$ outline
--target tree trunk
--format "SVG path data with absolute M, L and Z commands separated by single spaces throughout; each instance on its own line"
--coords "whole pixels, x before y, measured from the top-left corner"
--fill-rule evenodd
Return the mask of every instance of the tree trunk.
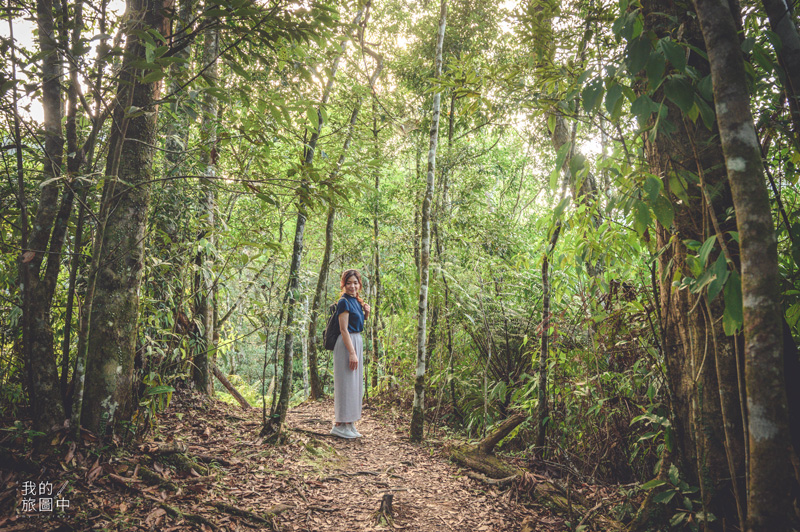
M 431 208 L 434 192 L 435 166 L 440 112 L 440 100 L 441 94 L 437 88 L 433 96 L 433 110 L 430 133 L 430 140 L 428 156 L 426 193 L 423 201 L 421 217 L 420 286 L 418 312 L 417 347 L 416 373 L 410 435 L 412 441 L 421 441 L 423 437 L 424 423 L 424 396 L 426 361 L 426 326 L 428 302 L 429 269 L 430 255 L 430 225 Z M 436 46 L 434 76 L 437 81 L 441 77 L 442 67 L 442 54 L 447 12 L 447 0 L 442 0 L 441 4 Z
M 551 289 L 549 273 L 549 258 L 555 248 L 560 234 L 561 226 L 560 220 L 557 220 L 554 225 L 553 232 L 546 252 L 543 258 L 542 269 L 543 297 L 542 331 L 541 346 L 539 358 L 538 398 L 537 403 L 537 425 L 535 445 L 543 457 L 546 432 L 546 419 L 549 414 L 547 390 L 548 374 L 549 339 L 550 317 L 550 307 Z
M 97 235 L 99 252 L 95 265 L 95 287 L 90 320 L 85 398 L 82 417 L 84 426 L 103 435 L 118 420 L 129 420 L 136 406 L 133 400 L 133 362 L 135 352 L 139 297 L 143 265 L 145 228 L 150 198 L 150 183 L 152 179 L 152 146 L 156 140 L 158 107 L 153 104 L 159 98 L 160 82 L 144 83 L 140 80 L 143 73 L 131 64 L 145 57 L 145 47 L 136 34 L 154 28 L 163 35 L 167 34 L 164 3 L 152 0 L 127 0 L 127 10 L 131 23 L 126 43 L 118 93 L 118 104 L 114 112 L 115 123 L 123 126 L 112 128 L 106 182 L 103 192 L 101 222 L 105 225 Z M 146 112 L 127 118 L 124 101 Z
M 50 323 L 50 312 L 65 231 L 53 231 L 58 219 L 66 224 L 60 212 L 58 200 L 58 183 L 55 179 L 60 177 L 63 157 L 61 64 L 58 56 L 54 14 L 52 0 L 38 0 L 36 5 L 39 43 L 42 56 L 41 76 L 44 123 L 44 149 L 43 172 L 45 181 L 41 187 L 38 207 L 28 242 L 22 242 L 23 251 L 19 261 L 20 288 L 23 304 L 23 344 L 28 390 L 35 430 L 48 433 L 63 422 L 64 412 L 55 357 L 53 332 Z M 44 277 L 40 279 L 42 264 L 47 256 L 47 265 Z M 65 12 L 58 15 L 66 18 Z
M 198 251 L 198 284 L 195 303 L 196 317 L 200 318 L 202 329 L 196 337 L 193 371 L 193 380 L 198 391 L 205 394 L 211 394 L 213 390 L 210 367 L 213 363 L 215 347 L 214 336 L 214 319 L 213 253 L 204 249 Z M 201 188 L 203 195 L 201 210 L 203 221 L 201 235 L 209 244 L 213 251 L 216 204 L 214 178 L 216 174 L 217 157 L 216 144 L 216 128 L 218 105 L 216 97 L 207 90 L 203 98 L 203 115 L 201 127 L 202 154 L 201 161 L 204 176 L 201 180 Z M 219 36 L 217 27 L 212 27 L 205 30 L 205 39 L 202 64 L 206 67 L 205 78 L 215 85 L 218 78 L 217 58 L 219 47 Z
M 686 240 L 704 241 L 716 233 L 734 263 L 728 267 L 735 271 L 738 251 L 728 232 L 735 229 L 734 222 L 727 220 L 725 214 L 732 204 L 724 168 L 724 160 L 714 131 L 707 129 L 701 120 L 694 122 L 685 117 L 677 106 L 664 97 L 660 87 L 652 99 L 663 102 L 667 113 L 659 119 L 659 129 L 670 126 L 668 131 L 648 131 L 645 135 L 645 154 L 652 173 L 662 178 L 665 196 L 671 200 L 675 215 L 671 228 L 656 223 L 657 249 L 666 249 L 658 258 L 661 309 L 663 336 L 667 340 L 663 346 L 667 378 L 673 414 L 672 425 L 677 446 L 675 459 L 688 483 L 700 487 L 703 510 L 716 516 L 718 520 L 707 525 L 712 530 L 736 525 L 740 513 L 737 494 L 744 493 L 745 458 L 742 401 L 744 390 L 740 389 L 735 337 L 727 337 L 721 322 L 726 303 L 721 296 L 710 301 L 706 313 L 699 299 L 707 296 L 673 288 L 673 280 L 693 275 L 687 265 Z M 676 22 L 684 27 L 682 42 L 702 51 L 704 44 L 696 19 L 684 9 L 652 0 L 643 1 L 644 28 L 660 38 L 673 36 Z M 697 52 L 688 54 L 688 64 L 702 76 L 709 71 L 708 63 Z M 686 175 L 695 175 L 697 180 L 686 180 Z M 720 252 L 714 251 L 711 260 L 715 260 Z M 727 303 L 735 305 L 732 296 Z
M 742 292 L 745 346 L 745 373 L 748 413 L 749 453 L 749 480 L 747 488 L 747 531 L 793 529 L 791 488 L 790 445 L 787 402 L 783 369 L 781 294 L 778 266 L 777 243 L 768 194 L 763 173 L 761 154 L 750 109 L 750 97 L 736 28 L 729 7 L 725 4 L 709 0 L 694 0 L 710 63 L 718 127 L 739 230 Z
M 289 276 L 286 294 L 288 301 L 286 316 L 286 329 L 284 345 L 283 372 L 279 399 L 275 410 L 277 427 L 274 423 L 264 428 L 263 433 L 279 434 L 285 420 L 292 383 L 293 342 L 294 338 L 292 327 L 294 320 L 294 308 L 296 304 L 296 297 L 299 287 L 299 271 L 302 254 L 304 231 L 307 218 L 305 201 L 301 197 L 298 201 L 298 211 Z M 313 164 L 316 148 L 324 123 L 322 109 L 328 102 L 341 58 L 346 48 L 346 42 L 341 44 L 342 52 L 335 59 L 331 68 L 331 72 L 322 96 L 320 107 L 317 111 L 318 126 L 310 138 L 305 150 L 303 168 L 303 172 L 307 171 Z M 364 11 L 363 6 L 357 13 L 351 25 L 357 25 L 361 19 Z M 306 188 L 308 184 L 304 179 L 299 187 Z
M 332 200 L 329 205 L 325 233 L 325 246 L 319 272 L 317 285 L 310 313 L 308 332 L 309 345 L 308 349 L 311 398 L 317 401 L 325 396 L 323 386 L 319 375 L 317 350 L 320 343 L 317 339 L 317 322 L 323 295 L 327 281 L 333 237 L 333 230 L 335 215 L 335 205 Z
M 373 362 L 371 376 L 367 376 L 368 381 L 371 377 L 371 383 L 373 390 L 377 390 L 378 382 L 378 365 L 380 354 L 380 307 L 381 303 L 380 250 L 379 216 L 380 212 L 380 168 L 374 168 L 375 200 L 373 223 L 373 254 L 374 276 L 373 284 L 375 292 L 375 296 L 371 314 L 373 323 L 372 332 L 373 348 L 372 352 Z M 377 103 L 374 96 L 372 101 L 373 121 L 373 139 L 374 159 L 379 160 L 380 154 L 379 131 L 377 120 Z
M 246 410 L 253 408 L 249 403 L 235 388 L 229 380 L 219 369 L 214 363 L 211 367 L 212 372 L 222 384 L 237 401 Z

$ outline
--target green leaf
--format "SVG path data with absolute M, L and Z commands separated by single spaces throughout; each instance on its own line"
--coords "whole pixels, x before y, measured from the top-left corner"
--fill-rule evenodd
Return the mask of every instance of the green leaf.
M 627 63 L 630 74 L 635 75 L 644 68 L 649 58 L 652 49 L 650 41 L 646 37 L 640 36 L 630 40 L 627 49 Z
M 735 334 L 739 330 L 743 323 L 743 314 L 741 284 L 741 280 L 737 272 L 734 269 L 730 274 L 724 288 L 725 309 L 723 315 L 723 327 L 726 335 L 731 336 Z
M 684 73 L 686 69 L 686 57 L 684 48 L 667 36 L 659 41 L 659 45 L 665 56 L 672 66 L 675 69 L 682 73 Z
M 662 184 L 660 180 L 652 176 L 647 176 L 644 183 L 643 187 L 650 201 L 653 202 L 659 195 L 661 190 Z
M 698 91 L 707 102 L 713 102 L 713 88 L 711 76 L 707 74 L 697 85 Z
M 727 262 L 723 253 L 720 253 L 711 270 L 714 276 L 714 280 L 708 285 L 708 302 L 710 303 L 715 299 L 722 289 L 729 275 L 729 272 L 727 266 Z
M 668 483 L 664 480 L 658 479 L 654 479 L 646 483 L 641 486 L 641 489 L 645 491 L 661 486 L 666 484 Z
M 694 103 L 694 90 L 690 82 L 684 75 L 670 76 L 665 82 L 664 87 L 665 95 L 685 113 L 688 113 Z
M 714 111 L 703 98 L 699 96 L 695 98 L 695 104 L 699 110 L 702 119 L 704 124 L 707 129 L 712 130 L 714 126 L 716 120 L 716 116 Z
M 605 106 L 607 110 L 611 115 L 615 115 L 615 109 L 622 96 L 622 87 L 618 84 L 615 83 L 608 89 L 605 100 Z
M 584 110 L 588 113 L 592 113 L 598 103 L 603 92 L 603 86 L 601 80 L 597 79 L 583 88 L 581 95 Z
M 707 239 L 703 244 L 698 252 L 698 256 L 704 268 L 706 264 L 710 254 L 713 249 L 716 242 L 716 235 L 714 235 L 707 238 Z
M 306 114 L 308 119 L 311 123 L 314 129 L 315 130 L 319 130 L 319 116 L 317 111 L 314 107 L 309 105 L 306 109 Z
M 653 497 L 653 501 L 656 503 L 661 503 L 665 504 L 670 502 L 675 495 L 677 494 L 677 490 L 672 489 L 661 493 Z
M 660 194 L 652 204 L 652 207 L 656 217 L 661 225 L 668 228 L 672 225 L 674 218 L 674 209 L 668 199 Z
M 551 190 L 556 191 L 558 184 L 558 178 L 560 175 L 565 160 L 570 148 L 570 143 L 565 143 L 558 151 L 556 159 L 556 163 L 554 168 L 550 175 L 550 184 Z
M 671 464 L 669 470 L 669 476 L 670 482 L 675 486 L 679 485 L 678 484 L 680 479 L 679 472 L 675 464 Z
M 634 223 L 634 229 L 642 236 L 651 222 L 651 216 L 649 208 L 644 202 L 637 200 L 635 204 Z
M 655 88 L 659 86 L 664 76 L 666 61 L 663 55 L 653 50 L 649 57 L 645 69 L 647 77 L 651 87 Z
M 634 101 L 631 106 L 631 113 L 639 119 L 640 126 L 646 123 L 652 113 L 658 110 L 659 105 L 652 100 L 649 96 L 643 94 Z
M 176 390 L 171 386 L 165 385 L 159 385 L 157 386 L 153 386 L 146 389 L 146 395 L 158 395 L 162 394 L 171 393 Z
M 575 153 L 570 160 L 569 167 L 572 178 L 575 179 L 578 175 L 585 165 L 585 157 L 579 153 Z

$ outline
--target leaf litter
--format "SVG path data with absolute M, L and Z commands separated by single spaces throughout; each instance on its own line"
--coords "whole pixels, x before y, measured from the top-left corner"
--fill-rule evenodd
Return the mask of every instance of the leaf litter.
M 0 471 L 0 530 L 104 530 L 223 531 L 268 530 L 320 532 L 329 531 L 519 531 L 522 522 L 534 524 L 529 530 L 565 530 L 564 521 L 544 507 L 523 503 L 509 490 L 486 485 L 465 476 L 465 472 L 449 461 L 441 442 L 436 439 L 413 445 L 408 439 L 408 420 L 393 410 L 390 414 L 367 403 L 358 427 L 364 437 L 351 441 L 331 436 L 333 399 L 302 404 L 288 412 L 286 437 L 281 445 L 268 445 L 258 436 L 262 418 L 260 409 L 246 410 L 181 389 L 166 412 L 159 416 L 156 433 L 137 445 L 98 450 L 96 440 L 87 433 L 77 448 L 63 437 L 37 466 L 40 472 L 24 467 L 26 456 L 17 457 L 21 466 Z M 48 481 L 60 487 L 66 480 L 70 508 L 51 513 L 22 511 L 22 484 L 24 480 Z M 386 493 L 392 494 L 392 516 L 385 520 L 378 510 Z

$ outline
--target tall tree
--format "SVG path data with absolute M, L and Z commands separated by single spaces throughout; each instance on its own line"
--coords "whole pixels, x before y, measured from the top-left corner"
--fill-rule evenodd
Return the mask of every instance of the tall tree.
M 171 6 L 159 0 L 127 0 L 129 23 L 112 126 L 105 182 L 101 201 L 100 230 L 97 234 L 93 262 L 94 292 L 89 329 L 85 399 L 83 404 L 82 425 L 101 434 L 113 428 L 116 420 L 130 419 L 135 406 L 133 399 L 133 368 L 138 317 L 139 295 L 144 264 L 144 240 L 152 177 L 153 149 L 156 139 L 160 81 L 147 81 L 146 73 L 136 65 L 146 57 L 147 47 L 141 36 L 149 30 L 156 30 L 161 35 L 169 35 L 165 12 Z
M 772 530 L 789 530 L 794 528 L 791 491 L 790 444 L 782 342 L 782 312 L 780 306 L 780 277 L 778 269 L 777 241 L 763 169 L 760 146 L 758 142 L 750 109 L 750 96 L 736 27 L 728 3 L 710 0 L 694 0 L 709 58 L 719 133 L 734 205 L 739 233 L 745 348 L 745 372 L 747 399 L 749 448 L 746 529 L 751 531 Z
M 218 106 L 217 98 L 211 90 L 207 90 L 203 97 L 203 114 L 201 126 L 202 157 L 201 164 L 203 175 L 201 179 L 201 227 L 200 238 L 210 245 L 206 246 L 198 245 L 195 296 L 195 317 L 199 319 L 201 327 L 195 336 L 194 351 L 193 379 L 197 390 L 209 395 L 213 390 L 212 373 L 209 367 L 213 364 L 214 352 L 214 308 L 213 251 L 209 253 L 208 248 L 214 249 L 216 205 L 214 178 L 216 174 L 217 157 L 216 134 Z M 205 71 L 205 77 L 212 85 L 216 85 L 218 81 L 219 28 L 213 25 L 204 30 L 203 64 Z
M 434 190 L 436 154 L 438 142 L 441 91 L 437 85 L 433 96 L 432 113 L 428 156 L 426 189 L 421 211 L 420 272 L 420 287 L 418 305 L 417 348 L 416 372 L 410 432 L 412 441 L 419 441 L 423 440 L 424 424 L 424 404 L 426 357 L 426 332 L 428 300 L 431 224 L 431 214 Z M 442 53 L 447 14 L 447 0 L 442 0 L 441 4 L 435 52 L 434 83 L 437 83 L 442 73 Z
M 59 206 L 59 178 L 62 172 L 63 155 L 62 66 L 58 52 L 58 38 L 52 0 L 38 0 L 36 4 L 39 46 L 42 58 L 41 72 L 44 137 L 43 180 L 36 213 L 29 235 L 26 226 L 23 231 L 22 253 L 19 259 L 19 275 L 23 309 L 23 346 L 28 388 L 35 429 L 47 433 L 63 421 L 64 413 L 57 372 L 50 312 L 60 264 L 60 254 L 67 222 Z M 65 213 L 68 219 L 72 197 Z M 67 13 L 59 13 L 59 17 L 65 18 Z M 43 275 L 42 264 L 47 264 Z M 22 209 L 28 209 L 23 203 Z
M 276 414 L 269 426 L 265 426 L 262 433 L 273 434 L 279 434 L 288 410 L 289 397 L 292 385 L 292 368 L 294 335 L 292 329 L 299 286 L 299 271 L 302 257 L 304 237 L 308 207 L 305 197 L 309 183 L 307 174 L 311 169 L 314 161 L 317 145 L 324 125 L 323 108 L 328 104 L 341 58 L 346 49 L 347 41 L 341 43 L 341 52 L 337 54 L 331 67 L 329 77 L 324 88 L 317 114 L 317 125 L 304 149 L 301 171 L 305 175 L 301 181 L 298 202 L 298 209 L 289 274 L 285 298 L 288 302 L 286 309 L 286 317 L 283 362 L 283 375 L 281 380 L 280 395 L 275 409 Z M 351 25 L 358 25 L 368 4 L 358 11 Z

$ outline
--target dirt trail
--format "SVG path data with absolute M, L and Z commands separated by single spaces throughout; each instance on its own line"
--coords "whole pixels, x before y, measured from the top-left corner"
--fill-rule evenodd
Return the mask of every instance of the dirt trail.
M 364 438 L 346 441 L 329 435 L 333 410 L 332 399 L 302 405 L 288 412 L 288 441 L 278 446 L 266 445 L 258 435 L 261 425 L 261 410 L 248 411 L 184 390 L 176 394 L 168 410 L 159 416 L 156 432 L 139 445 L 98 454 L 94 444 L 76 446 L 63 439 L 36 468 L 39 473 L 18 470 L 0 471 L 0 530 L 85 530 L 234 531 L 267 530 L 322 532 L 342 532 L 374 530 L 516 532 L 526 517 L 537 531 L 564 530 L 564 521 L 541 508 L 529 509 L 513 501 L 509 493 L 468 478 L 446 458 L 440 444 L 410 444 L 407 434 L 409 421 L 390 405 L 366 405 L 358 427 Z M 49 513 L 24 510 L 20 486 L 27 480 L 65 486 L 64 496 L 71 501 L 67 510 Z M 375 517 L 385 493 L 393 493 L 394 520 L 379 522 Z M 272 527 L 264 516 L 281 507 Z M 164 452 L 165 448 L 187 449 L 186 455 Z M 186 456 L 198 461 L 185 463 Z
M 495 531 L 518 530 L 522 520 L 530 511 L 510 501 L 508 497 L 464 476 L 433 447 L 414 445 L 408 441 L 407 426 L 397 427 L 386 417 L 378 417 L 376 410 L 366 407 L 362 421 L 357 425 L 364 438 L 356 440 L 345 440 L 331 437 L 321 438 L 306 432 L 293 431 L 302 439 L 312 442 L 316 439 L 335 449 L 336 460 L 332 461 L 321 478 L 322 471 L 309 467 L 302 471 L 307 490 L 305 494 L 308 504 L 296 499 L 297 509 L 281 517 L 288 530 L 376 530 L 393 528 L 420 531 L 454 530 L 459 531 Z M 333 411 L 332 401 L 306 404 L 292 410 L 288 418 L 289 428 L 325 433 L 330 430 Z M 392 527 L 376 526 L 374 516 L 380 505 L 383 494 L 388 492 L 394 493 L 395 518 Z M 317 506 L 324 506 L 325 510 L 316 510 Z

